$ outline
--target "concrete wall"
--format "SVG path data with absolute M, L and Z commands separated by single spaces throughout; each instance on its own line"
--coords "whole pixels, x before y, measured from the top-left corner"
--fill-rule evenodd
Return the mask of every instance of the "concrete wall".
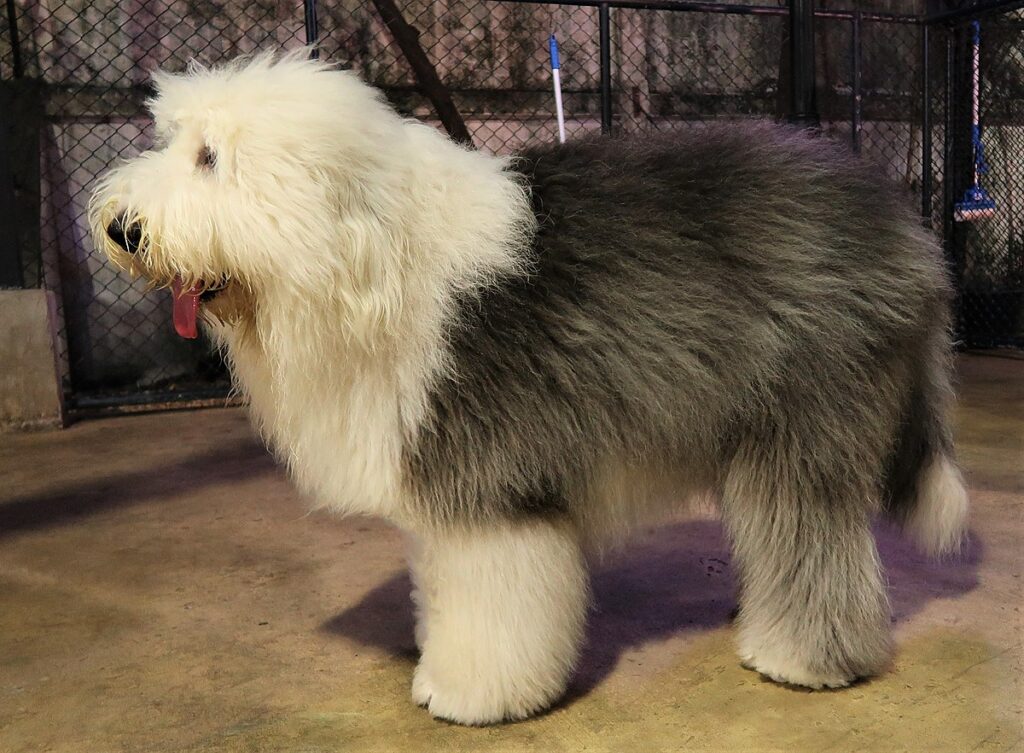
M 63 410 L 56 354 L 55 301 L 52 292 L 37 290 L 0 290 L 0 431 L 29 428 L 47 428 L 63 425 Z

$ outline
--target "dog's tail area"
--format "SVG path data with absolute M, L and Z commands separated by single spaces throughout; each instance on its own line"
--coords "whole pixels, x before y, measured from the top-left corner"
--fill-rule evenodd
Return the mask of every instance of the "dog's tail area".
M 930 366 L 934 371 L 930 374 L 922 370 L 906 405 L 900 433 L 887 473 L 884 503 L 886 514 L 896 522 L 923 553 L 933 556 L 959 552 L 965 532 L 968 508 L 968 499 L 962 476 L 954 460 L 951 434 L 946 419 L 946 407 L 950 392 L 946 376 L 946 365 L 933 362 Z

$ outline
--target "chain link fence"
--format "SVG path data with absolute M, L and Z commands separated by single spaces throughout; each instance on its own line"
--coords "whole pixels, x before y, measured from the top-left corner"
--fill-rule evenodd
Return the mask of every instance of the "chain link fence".
M 958 278 L 960 338 L 974 347 L 1024 347 L 1024 10 L 1019 10 L 986 17 L 980 23 L 980 86 L 978 92 L 984 172 L 978 174 L 978 182 L 995 204 L 991 217 L 973 222 L 959 222 L 950 219 L 950 209 L 974 183 L 976 158 L 972 135 L 972 96 L 974 89 L 971 74 L 973 31 L 965 22 L 944 31 L 949 63 L 946 82 L 949 100 L 948 127 L 954 134 L 948 145 L 948 194 L 944 197 L 946 242 Z
M 83 216 L 91 184 L 111 165 L 150 147 L 153 126 L 145 108 L 149 73 L 159 67 L 181 71 L 192 58 L 209 64 L 270 47 L 292 49 L 306 42 L 305 6 L 296 0 L 134 0 L 125 4 L 107 0 L 7 0 L 8 30 L 0 38 L 0 104 L 13 116 L 4 120 L 18 205 L 21 284 L 51 288 L 60 304 L 63 383 L 73 408 L 227 394 L 225 367 L 207 342 L 177 339 L 171 327 L 170 294 L 127 281 L 92 246 Z M 623 1 L 609 4 L 496 0 L 407 0 L 398 6 L 479 148 L 499 154 L 557 137 L 547 47 L 550 32 L 559 37 L 567 135 L 690 128 L 714 118 L 786 118 L 789 99 L 788 14 L 785 7 L 736 4 L 725 6 Z M 951 197 L 962 191 L 974 155 L 963 145 L 969 107 L 964 23 L 927 27 L 914 16 L 819 10 L 816 17 L 817 95 L 823 133 L 842 140 L 915 195 L 929 221 L 943 234 L 961 286 L 960 335 L 968 346 L 1024 345 L 1024 249 L 1019 218 L 1024 195 L 1024 41 L 1021 11 L 985 17 L 982 61 L 982 119 L 991 172 L 984 177 L 1001 210 L 993 219 L 967 225 L 950 221 Z M 436 110 L 380 13 L 380 0 L 322 0 L 316 9 L 321 57 L 353 70 L 385 92 L 398 109 L 438 125 Z

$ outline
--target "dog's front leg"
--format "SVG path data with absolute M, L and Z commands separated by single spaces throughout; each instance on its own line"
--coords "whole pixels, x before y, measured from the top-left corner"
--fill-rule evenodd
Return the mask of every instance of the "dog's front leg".
M 583 557 L 575 531 L 567 523 L 530 520 L 496 526 L 421 535 L 411 561 L 417 608 L 417 638 L 422 654 L 413 679 L 413 701 L 426 706 L 432 715 L 463 724 L 477 725 L 524 718 L 547 708 L 564 693 L 582 641 L 588 598 L 588 581 Z

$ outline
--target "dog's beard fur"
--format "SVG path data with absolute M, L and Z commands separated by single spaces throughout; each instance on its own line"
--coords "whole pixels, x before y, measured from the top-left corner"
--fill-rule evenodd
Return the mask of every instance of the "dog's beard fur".
M 460 148 L 427 126 L 403 120 L 353 76 L 292 54 L 158 78 L 153 108 L 163 148 L 118 167 L 99 184 L 89 211 L 94 233 L 115 263 L 161 284 L 227 285 L 203 311 L 263 434 L 316 505 L 385 517 L 424 537 L 418 578 L 423 657 L 413 693 L 437 715 L 472 724 L 528 715 L 558 697 L 579 647 L 586 591 L 581 548 L 688 494 L 716 493 L 736 549 L 743 586 L 742 651 L 746 663 L 775 678 L 816 687 L 841 685 L 883 667 L 888 655 L 887 608 L 866 519 L 883 506 L 933 551 L 956 547 L 966 510 L 946 420 L 949 389 L 948 287 L 937 247 L 892 189 L 826 143 L 760 124 L 708 129 L 697 135 L 580 143 L 528 151 L 513 163 Z M 117 217 L 140 224 L 141 248 L 129 255 L 104 232 Z M 536 615 L 562 609 L 537 629 Z M 554 573 L 540 588 L 523 581 Z M 482 671 L 486 694 L 471 687 Z

